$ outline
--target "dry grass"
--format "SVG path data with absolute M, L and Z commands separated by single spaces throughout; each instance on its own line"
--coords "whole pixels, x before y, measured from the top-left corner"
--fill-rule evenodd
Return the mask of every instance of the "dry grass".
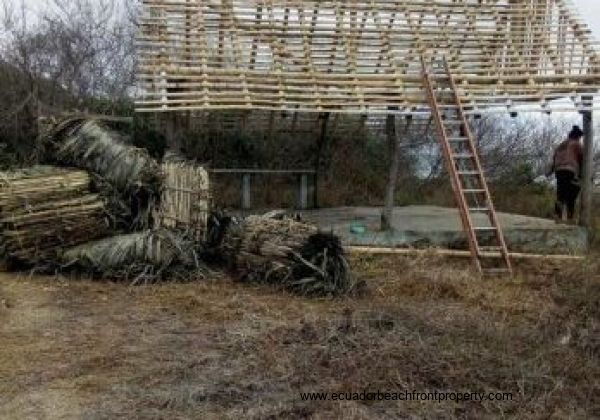
M 479 418 L 500 417 L 539 418 L 590 418 L 600 416 L 600 362 L 600 277 L 594 264 L 574 268 L 524 267 L 528 273 L 513 280 L 480 280 L 464 271 L 463 265 L 429 257 L 412 259 L 363 257 L 352 264 L 369 286 L 364 295 L 335 300 L 311 300 L 281 294 L 267 287 L 237 284 L 223 278 L 186 285 L 175 284 L 134 288 L 112 284 L 38 278 L 20 279 L 4 274 L 0 282 L 0 418 L 319 418 Z M 346 402 L 302 402 L 299 391 L 414 390 L 512 391 L 514 401 L 496 403 Z

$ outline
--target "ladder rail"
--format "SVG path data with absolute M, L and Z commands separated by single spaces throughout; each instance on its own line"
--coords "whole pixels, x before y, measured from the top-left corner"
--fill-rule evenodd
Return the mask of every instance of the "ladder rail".
M 469 212 L 469 207 L 465 197 L 462 191 L 461 179 L 456 170 L 451 147 L 448 138 L 439 109 L 439 105 L 434 92 L 431 79 L 424 57 L 421 56 L 423 75 L 427 96 L 429 101 L 434 122 L 442 138 L 441 144 L 442 146 L 444 159 L 450 176 L 452 188 L 460 211 L 459 211 L 464 230 L 467 232 L 467 239 L 474 263 L 480 272 L 482 271 L 481 263 L 478 257 L 479 253 L 478 243 L 474 229 L 473 221 Z
M 439 135 L 444 159 L 449 174 L 454 195 L 458 206 L 461 219 L 467 238 L 473 261 L 478 271 L 484 274 L 504 270 L 494 269 L 483 269 L 483 260 L 489 258 L 500 259 L 505 265 L 507 273 L 513 274 L 512 264 L 502 229 L 500 225 L 478 151 L 471 128 L 464 112 L 462 101 L 458 93 L 458 88 L 447 60 L 443 57 L 444 80 L 448 81 L 446 86 L 452 99 L 457 116 L 456 120 L 445 121 L 441 113 L 441 107 L 436 94 L 433 78 L 423 55 L 421 55 L 422 75 L 427 98 L 431 108 L 431 114 Z M 477 212 L 486 214 L 490 227 L 475 226 L 467 194 L 474 194 L 473 198 L 477 205 Z M 457 140 L 449 138 L 446 125 L 457 126 L 461 131 L 460 138 L 468 150 L 459 147 L 456 152 L 451 143 Z M 481 246 L 477 233 L 486 231 L 494 232 L 498 246 Z M 479 187 L 467 182 L 469 175 L 473 180 L 477 179 Z M 484 206 L 479 205 L 478 194 L 485 200 Z M 500 252 L 495 254 L 489 253 L 490 248 Z M 468 177 L 463 180 L 463 176 Z
M 458 93 L 455 79 L 451 72 L 448 62 L 445 56 L 443 58 L 444 68 L 449 79 L 450 85 L 454 95 L 459 112 L 458 113 L 463 122 L 465 132 L 477 171 L 481 174 L 479 177 L 483 188 L 485 192 L 486 203 L 490 211 L 489 215 L 491 223 L 497 230 L 497 239 L 500 245 L 501 253 L 509 271 L 513 273 L 512 265 L 502 227 L 501 226 L 495 208 L 490 190 L 486 179 L 483 175 L 483 168 L 479 154 L 478 149 L 475 144 L 473 134 L 464 112 L 464 108 L 460 97 Z M 477 251 L 480 255 L 482 253 L 477 244 Z

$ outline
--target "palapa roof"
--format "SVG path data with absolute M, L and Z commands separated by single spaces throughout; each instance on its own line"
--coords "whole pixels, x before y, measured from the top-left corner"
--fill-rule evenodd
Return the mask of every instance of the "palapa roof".
M 392 112 L 412 112 L 428 108 L 421 73 L 420 56 L 435 64 L 445 55 L 460 87 L 460 95 L 470 112 L 482 112 L 500 107 L 535 104 L 544 106 L 555 99 L 570 98 L 579 109 L 593 108 L 593 103 L 586 98 L 600 89 L 600 59 L 591 32 L 576 15 L 573 6 L 566 0 L 358 0 L 332 1 L 283 0 L 143 0 L 138 41 L 139 62 L 138 77 L 141 94 L 136 108 L 140 112 L 230 109 L 365 113 Z

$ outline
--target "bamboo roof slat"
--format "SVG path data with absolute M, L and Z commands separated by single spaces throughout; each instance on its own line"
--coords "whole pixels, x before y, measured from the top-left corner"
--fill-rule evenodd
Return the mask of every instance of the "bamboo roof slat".
M 473 109 L 483 110 L 506 106 L 540 105 L 540 111 L 549 99 L 570 98 L 578 109 L 593 109 L 596 103 L 579 99 L 595 95 L 600 89 L 600 57 L 597 43 L 568 0 L 167 0 L 142 0 L 137 46 L 139 54 L 138 79 L 141 94 L 137 103 L 138 112 L 195 111 L 217 109 L 362 113 L 402 112 L 426 108 L 419 60 L 421 55 L 434 63 L 445 55 L 461 89 L 461 98 Z

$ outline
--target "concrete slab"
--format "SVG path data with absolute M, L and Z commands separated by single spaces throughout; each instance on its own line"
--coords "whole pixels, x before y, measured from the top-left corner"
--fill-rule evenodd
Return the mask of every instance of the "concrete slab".
M 313 210 L 301 212 L 305 219 L 318 225 L 321 229 L 333 232 L 341 236 L 346 245 L 390 247 L 412 247 L 416 248 L 439 247 L 453 249 L 467 249 L 467 244 L 457 209 L 429 206 L 409 206 L 395 208 L 393 218 L 394 232 L 381 232 L 380 227 L 380 216 L 382 209 L 375 207 L 349 207 Z M 509 248 L 513 252 L 549 254 L 581 254 L 588 251 L 588 237 L 585 229 L 575 226 L 559 225 L 550 220 L 511 214 L 500 213 L 499 216 Z M 484 225 L 487 218 L 482 214 L 474 220 L 477 225 Z M 488 240 L 493 237 L 490 233 Z

